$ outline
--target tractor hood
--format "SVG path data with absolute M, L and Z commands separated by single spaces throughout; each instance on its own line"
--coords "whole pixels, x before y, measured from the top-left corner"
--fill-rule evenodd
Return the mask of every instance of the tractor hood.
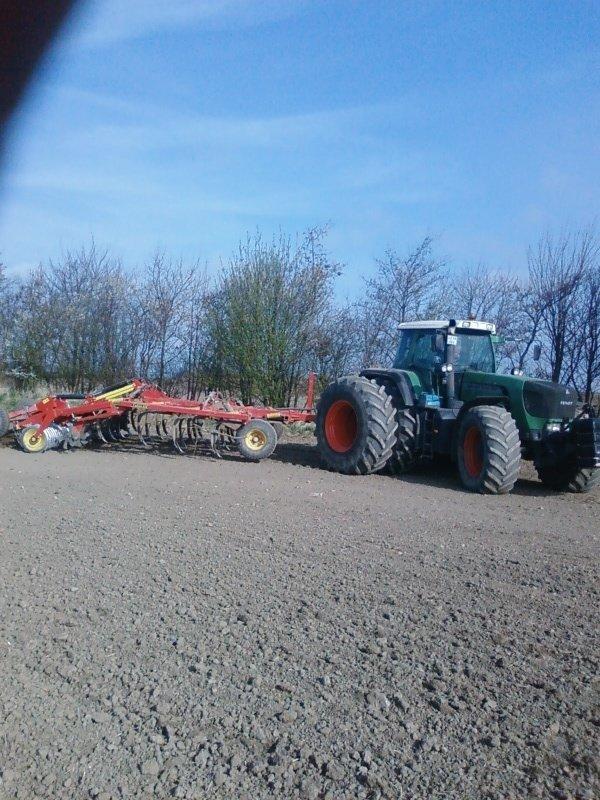
M 523 397 L 526 412 L 533 417 L 548 419 L 571 419 L 576 416 L 578 408 L 578 398 L 574 389 L 549 381 L 526 379 L 523 388 Z
M 506 398 L 523 438 L 527 436 L 531 430 L 541 430 L 547 421 L 557 421 L 576 418 L 578 408 L 577 394 L 573 389 L 550 381 L 540 380 L 525 376 L 483 373 L 469 370 L 465 372 L 461 382 L 459 378 L 460 398 L 464 403 L 483 397 L 493 398 L 498 397 Z

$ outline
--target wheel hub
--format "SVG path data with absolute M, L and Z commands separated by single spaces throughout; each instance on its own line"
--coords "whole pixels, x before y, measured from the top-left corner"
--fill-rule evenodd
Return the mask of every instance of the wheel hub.
M 463 443 L 465 468 L 470 477 L 476 478 L 481 474 L 484 464 L 484 451 L 482 434 L 480 430 L 477 426 L 473 425 L 466 432 Z
M 257 428 L 252 428 L 246 435 L 244 440 L 247 447 L 254 451 L 258 451 L 265 447 L 267 443 L 267 437 L 264 432 Z
M 326 414 L 324 423 L 325 437 L 330 448 L 336 452 L 341 453 L 349 451 L 355 443 L 358 430 L 358 422 L 356 412 L 352 404 L 345 400 L 337 400 L 331 405 Z

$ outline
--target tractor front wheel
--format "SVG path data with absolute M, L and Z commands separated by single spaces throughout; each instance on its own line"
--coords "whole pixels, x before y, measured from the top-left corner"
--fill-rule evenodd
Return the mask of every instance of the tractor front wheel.
M 10 428 L 10 422 L 8 414 L 4 409 L 0 409 L 0 438 L 6 435 Z
M 568 463 L 564 464 L 559 464 L 551 466 L 546 466 L 536 465 L 536 469 L 539 479 L 545 487 L 552 489 L 556 491 L 579 493 L 586 493 L 600 485 L 600 469 L 586 469 L 580 468 L 573 464 Z
M 319 450 L 323 461 L 328 468 L 346 474 L 368 474 L 382 469 L 390 457 L 395 443 L 396 421 L 392 400 L 384 388 L 373 381 L 361 376 L 348 376 L 339 379 L 328 386 L 322 394 L 317 408 L 316 433 Z
M 459 424 L 456 455 L 460 477 L 463 484 L 469 490 L 489 494 L 502 494 L 510 492 L 515 485 L 519 472 L 521 456 L 521 450 L 519 434 L 515 421 L 509 412 L 501 406 L 487 406 L 483 405 L 472 408 L 466 412 Z

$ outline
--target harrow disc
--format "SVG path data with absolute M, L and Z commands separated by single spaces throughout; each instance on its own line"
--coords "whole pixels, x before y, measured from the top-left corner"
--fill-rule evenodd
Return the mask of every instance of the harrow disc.
M 187 452 L 191 449 L 195 451 L 199 445 L 203 440 L 203 421 L 201 417 L 190 417 L 184 416 L 176 419 L 173 425 L 172 441 L 177 451 L 183 454 Z
M 104 434 L 103 426 L 101 422 L 93 423 L 92 430 L 92 436 L 94 441 L 96 442 L 109 443 Z
M 57 448 L 64 444 L 66 435 L 66 428 L 53 424 L 40 433 L 38 425 L 31 425 L 21 430 L 17 436 L 17 441 L 20 447 L 27 453 L 40 453 L 50 449 Z
M 131 418 L 131 424 L 144 447 L 149 448 L 158 443 L 171 441 L 173 433 L 173 418 L 168 415 L 154 412 L 133 412 Z
M 127 427 L 127 414 L 125 413 L 118 417 L 110 419 L 110 430 L 115 441 L 123 441 L 130 437 Z

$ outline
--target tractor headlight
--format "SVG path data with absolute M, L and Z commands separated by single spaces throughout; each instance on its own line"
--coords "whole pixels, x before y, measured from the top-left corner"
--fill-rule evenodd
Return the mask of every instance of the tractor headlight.
M 547 433 L 555 433 L 560 431 L 561 427 L 560 423 L 546 423 L 544 427 L 544 431 Z

